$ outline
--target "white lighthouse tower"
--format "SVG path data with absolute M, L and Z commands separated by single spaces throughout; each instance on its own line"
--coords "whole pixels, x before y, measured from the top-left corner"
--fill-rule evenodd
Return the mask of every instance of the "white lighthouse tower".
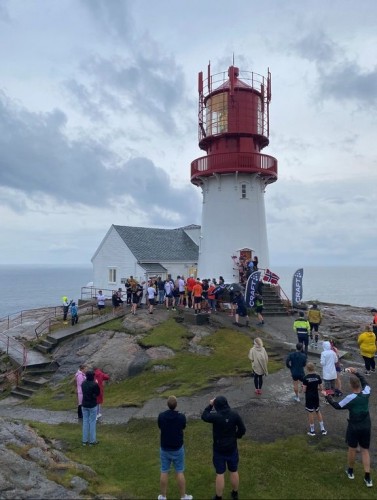
M 269 71 L 267 78 L 253 72 L 240 72 L 237 67 L 231 66 L 227 72 L 211 75 L 209 64 L 207 78 L 203 79 L 203 72 L 199 73 L 198 85 L 199 95 L 199 147 L 206 152 L 206 155 L 191 162 L 191 182 L 202 189 L 203 199 L 201 232 L 199 249 L 198 274 L 201 278 L 212 278 L 222 275 L 227 283 L 238 281 L 239 273 L 236 262 L 257 255 L 260 268 L 268 268 L 269 259 L 264 198 L 266 185 L 277 180 L 277 160 L 270 156 L 262 154 L 261 150 L 269 144 L 269 105 L 271 97 L 271 76 Z

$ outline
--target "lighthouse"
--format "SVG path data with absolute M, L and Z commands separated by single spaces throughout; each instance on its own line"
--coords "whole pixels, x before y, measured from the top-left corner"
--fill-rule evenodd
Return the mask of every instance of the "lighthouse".
M 259 268 L 268 268 L 269 260 L 264 196 L 267 185 L 277 180 L 277 159 L 260 152 L 269 144 L 269 106 L 271 98 L 271 75 L 268 70 L 267 77 L 248 71 L 240 71 L 236 66 L 230 66 L 228 71 L 212 75 L 210 65 L 206 77 L 201 71 L 198 76 L 199 107 L 198 118 L 199 147 L 207 154 L 191 162 L 191 182 L 201 188 L 203 197 L 201 230 L 199 246 L 198 275 L 202 278 L 214 278 L 222 275 L 227 283 L 239 281 L 241 264 L 255 255 L 259 260 Z

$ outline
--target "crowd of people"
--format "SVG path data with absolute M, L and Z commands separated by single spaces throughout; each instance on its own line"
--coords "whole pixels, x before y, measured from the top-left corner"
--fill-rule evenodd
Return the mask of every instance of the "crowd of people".
M 249 326 L 249 319 L 242 285 L 232 288 L 232 285 L 226 285 L 222 276 L 218 279 L 200 279 L 190 275 L 187 279 L 179 274 L 174 280 L 169 273 L 166 279 L 159 277 L 139 282 L 131 275 L 125 282 L 125 292 L 120 288 L 112 292 L 112 306 L 114 315 L 122 311 L 122 307 L 131 305 L 131 314 L 136 315 L 139 307 L 144 306 L 148 309 L 149 314 L 153 314 L 155 306 L 161 306 L 168 310 L 176 310 L 180 308 L 192 309 L 195 314 L 205 313 L 209 314 L 224 311 L 224 298 L 226 294 L 226 300 L 230 305 L 229 315 L 233 317 L 235 326 Z M 263 309 L 262 280 L 257 285 L 255 297 L 255 312 L 257 316 L 259 326 L 264 325 Z M 99 315 L 103 314 L 106 302 L 106 298 L 102 290 L 98 290 L 96 298 Z M 246 321 L 243 325 L 240 321 L 241 317 Z

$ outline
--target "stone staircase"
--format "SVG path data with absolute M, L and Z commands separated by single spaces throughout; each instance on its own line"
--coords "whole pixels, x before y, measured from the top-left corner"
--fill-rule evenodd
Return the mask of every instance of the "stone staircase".
M 263 300 L 264 304 L 263 315 L 266 316 L 286 316 L 291 314 L 291 307 L 286 305 L 280 297 L 278 293 L 278 288 L 264 283 L 263 288 Z
M 49 377 L 58 369 L 59 365 L 56 361 L 51 362 L 47 361 L 41 364 L 28 366 L 23 373 L 22 379 L 18 385 L 11 390 L 11 395 L 18 398 L 25 399 L 29 398 L 49 381 Z

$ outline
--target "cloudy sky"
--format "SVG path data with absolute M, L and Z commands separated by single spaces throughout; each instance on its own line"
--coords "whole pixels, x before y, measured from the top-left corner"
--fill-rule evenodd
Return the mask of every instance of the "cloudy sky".
M 375 265 L 377 242 L 376 208 L 377 204 L 377 6 L 376 0 L 273 0 L 269 1 L 237 0 L 0 0 L 0 264 L 88 264 L 111 224 L 175 228 L 200 221 L 201 191 L 190 184 L 190 162 L 203 154 L 197 144 L 197 72 L 206 70 L 209 59 L 213 73 L 226 70 L 233 60 L 242 69 L 266 75 L 268 67 L 272 74 L 272 100 L 270 110 L 270 146 L 263 152 L 279 159 L 279 180 L 268 187 L 265 196 L 271 265 Z

